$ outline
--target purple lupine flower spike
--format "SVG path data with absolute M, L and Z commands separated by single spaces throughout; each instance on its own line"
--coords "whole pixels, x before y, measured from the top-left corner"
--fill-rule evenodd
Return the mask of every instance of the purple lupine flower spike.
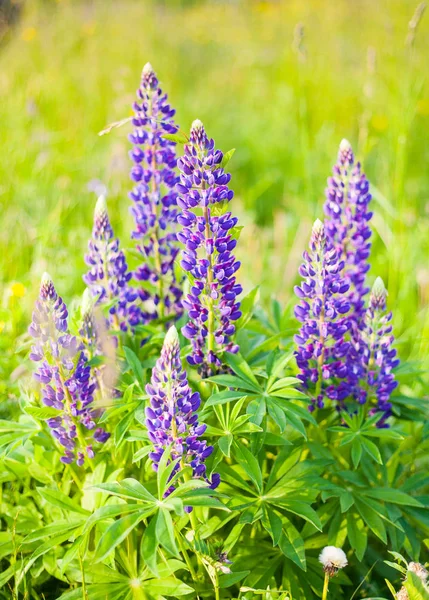
M 106 441 L 109 436 L 102 428 L 96 428 L 96 413 L 93 408 L 93 395 L 96 387 L 87 361 L 87 357 L 76 337 L 68 333 L 68 314 L 66 306 L 61 297 L 58 296 L 51 278 L 45 273 L 42 278 L 39 298 L 36 303 L 29 331 L 35 342 L 31 349 L 30 358 L 40 364 L 34 376 L 41 385 L 42 400 L 45 405 L 59 410 L 57 415 L 47 420 L 53 435 L 63 448 L 62 462 L 69 464 L 76 461 L 79 466 L 83 465 L 86 457 L 90 458 L 94 457 L 93 441 Z
M 193 350 L 187 361 L 192 365 L 202 365 L 208 375 L 221 366 L 220 354 L 224 351 L 235 353 L 239 347 L 231 340 L 235 330 L 235 321 L 241 316 L 240 307 L 237 297 L 242 291 L 241 285 L 237 284 L 235 274 L 240 266 L 233 253 L 237 240 L 231 235 L 238 219 L 226 211 L 226 207 L 234 192 L 227 187 L 231 177 L 222 168 L 223 153 L 215 148 L 214 140 L 207 137 L 203 124 L 197 120 L 192 124 L 189 143 L 184 146 L 184 156 L 179 159 L 180 183 L 176 186 L 180 194 L 177 202 L 182 211 L 177 220 L 183 227 L 177 238 L 185 247 L 182 253 L 181 267 L 191 275 L 191 288 L 183 304 L 189 315 L 189 322 L 182 330 L 183 335 L 191 341 Z
M 146 289 L 139 290 L 140 297 L 143 302 L 152 303 L 152 308 L 145 311 L 144 317 L 146 321 L 170 315 L 180 316 L 183 311 L 180 300 L 182 295 L 181 281 L 177 281 L 174 264 L 178 253 L 178 247 L 176 234 L 177 224 L 177 195 L 175 188 L 178 178 L 176 171 L 176 143 L 161 137 L 167 133 L 177 133 L 178 128 L 174 123 L 175 110 L 168 104 L 167 95 L 162 93 L 155 72 L 148 62 L 143 69 L 140 87 L 137 92 L 138 99 L 133 106 L 135 113 L 133 120 L 134 130 L 130 137 L 133 146 L 130 155 L 134 165 L 131 171 L 131 177 L 136 184 L 130 195 L 133 204 L 131 211 L 135 221 L 136 228 L 132 235 L 139 242 L 137 248 L 142 258 L 142 262 L 135 272 L 136 280 L 147 282 L 157 290 L 153 295 Z
M 382 280 L 379 276 L 375 282 L 370 295 L 369 306 L 365 315 L 362 330 L 362 337 L 364 377 L 365 388 L 361 391 L 360 403 L 364 403 L 368 400 L 376 399 L 377 405 L 369 410 L 370 415 L 381 413 L 380 419 L 377 423 L 377 427 L 388 427 L 386 420 L 391 414 L 392 405 L 390 401 L 391 394 L 398 385 L 392 370 L 399 365 L 396 350 L 392 348 L 394 340 L 391 323 L 392 313 L 386 313 L 386 302 L 387 292 Z
M 206 479 L 212 490 L 219 484 L 220 478 L 218 474 L 213 474 L 211 480 L 207 480 L 205 461 L 213 450 L 213 446 L 207 446 L 206 441 L 201 439 L 206 429 L 206 424 L 199 425 L 197 411 L 200 405 L 200 396 L 198 392 L 192 392 L 188 384 L 186 374 L 181 365 L 179 340 L 176 328 L 172 326 L 167 332 L 161 353 L 152 372 L 151 382 L 145 387 L 150 399 L 150 405 L 146 409 L 146 422 L 149 438 L 153 445 L 153 451 L 150 455 L 155 471 L 166 447 L 171 447 L 171 456 L 173 460 L 181 458 L 173 474 L 186 466 L 191 466 L 194 477 Z M 166 494 L 171 493 L 175 487 L 171 487 Z
M 347 296 L 351 304 L 351 318 L 355 323 L 354 327 L 355 333 L 360 324 L 365 313 L 365 297 L 369 291 L 365 281 L 367 273 L 370 267 L 368 260 L 371 248 L 370 238 L 372 233 L 369 224 L 372 214 L 369 209 L 371 198 L 368 181 L 361 169 L 361 164 L 355 161 L 354 153 L 350 144 L 347 140 L 342 140 L 339 148 L 338 159 L 333 168 L 333 176 L 328 179 L 324 209 L 326 216 L 325 222 L 326 236 L 329 242 L 336 250 L 340 259 L 345 263 L 344 276 L 351 285 Z
M 115 238 L 108 214 L 105 196 L 100 196 L 97 201 L 94 213 L 94 222 L 92 236 L 88 244 L 88 252 L 84 260 L 90 268 L 83 278 L 96 299 L 96 303 L 102 305 L 109 304 L 109 322 L 115 327 L 124 331 L 137 325 L 142 322 L 142 315 L 140 307 L 136 303 L 138 294 L 128 283 L 132 275 L 128 270 L 127 264 L 124 253 L 119 246 L 119 240 Z
M 346 381 L 347 369 L 345 358 L 349 351 L 350 343 L 344 339 L 350 327 L 347 316 L 350 309 L 350 303 L 347 297 L 349 284 L 342 276 L 344 261 L 340 260 L 336 250 L 328 246 L 323 223 L 318 219 L 313 226 L 309 247 L 310 251 L 303 254 L 304 261 L 299 270 L 303 280 L 300 286 L 295 286 L 295 293 L 301 300 L 295 308 L 295 316 L 302 324 L 299 334 L 295 336 L 295 341 L 298 346 L 295 355 L 300 372 L 298 376 L 311 399 L 310 412 L 316 407 L 323 408 L 325 396 L 339 402 L 339 408 L 349 393 L 349 387 Z

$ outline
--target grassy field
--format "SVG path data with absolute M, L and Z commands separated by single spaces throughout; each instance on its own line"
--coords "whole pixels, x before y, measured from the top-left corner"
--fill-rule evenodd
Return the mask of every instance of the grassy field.
M 307 1 L 158 2 L 121 0 L 88 1 L 26 2 L 20 23 L 3 38 L 0 50 L 0 114 L 2 150 L 0 165 L 0 194 L 2 225 L 0 232 L 0 278 L 3 299 L 0 310 L 1 384 L 5 393 L 8 377 L 17 381 L 25 368 L 16 352 L 23 340 L 18 337 L 26 330 L 40 275 L 47 268 L 67 301 L 83 292 L 83 256 L 91 227 L 95 195 L 91 189 L 97 179 L 106 185 L 114 225 L 125 246 L 130 245 L 128 130 L 127 125 L 101 138 L 96 134 L 109 123 L 128 116 L 143 64 L 150 60 L 177 110 L 177 120 L 186 132 L 194 118 L 200 118 L 220 147 L 238 149 L 230 165 L 236 194 L 235 207 L 244 225 L 239 253 L 243 262 L 242 277 L 247 288 L 260 283 L 264 300 L 272 295 L 289 302 L 299 260 L 313 219 L 321 215 L 325 183 L 343 136 L 352 142 L 372 183 L 376 257 L 370 276 L 381 275 L 387 283 L 401 358 L 419 361 L 428 368 L 429 332 L 429 169 L 429 90 L 426 84 L 429 46 L 429 17 L 424 14 L 418 29 L 408 26 L 417 5 L 409 0 Z

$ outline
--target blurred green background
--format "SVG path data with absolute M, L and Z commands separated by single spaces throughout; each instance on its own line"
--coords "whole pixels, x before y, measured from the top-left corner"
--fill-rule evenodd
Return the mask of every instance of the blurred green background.
M 240 274 L 246 288 L 260 284 L 263 300 L 273 296 L 289 303 L 298 263 L 308 239 L 311 222 L 322 213 L 325 184 L 342 138 L 350 139 L 372 183 L 374 243 L 370 280 L 381 274 L 388 286 L 401 358 L 420 361 L 423 370 L 429 367 L 429 315 L 426 307 L 429 295 L 429 90 L 426 82 L 429 54 L 429 13 L 413 20 L 418 3 L 406 0 L 179 1 L 131 0 L 45 1 L 2 0 L 3 12 L 15 17 L 15 25 L 0 24 L 0 191 L 1 213 L 0 244 L 0 279 L 3 299 L 0 311 L 0 362 L 3 396 L 7 394 L 9 374 L 16 382 L 24 368 L 17 350 L 21 345 L 42 271 L 49 270 L 66 302 L 83 291 L 84 254 L 91 229 L 96 182 L 106 185 L 113 224 L 124 246 L 130 246 L 128 131 L 128 124 L 101 138 L 97 133 L 108 124 L 128 116 L 144 63 L 151 61 L 177 112 L 177 121 L 186 132 L 194 118 L 200 118 L 221 149 L 237 148 L 230 165 L 236 197 L 231 208 L 239 214 L 244 227 L 238 252 L 244 264 Z

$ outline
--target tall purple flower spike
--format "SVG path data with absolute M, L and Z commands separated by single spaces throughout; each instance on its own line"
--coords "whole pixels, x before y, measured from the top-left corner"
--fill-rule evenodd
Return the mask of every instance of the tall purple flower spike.
M 365 313 L 365 297 L 369 291 L 365 281 L 367 273 L 370 267 L 368 260 L 371 248 L 370 238 L 372 233 L 369 224 L 373 213 L 369 211 L 371 196 L 369 192 L 369 183 L 365 175 L 362 171 L 360 163 L 355 161 L 354 153 L 350 144 L 347 140 L 342 140 L 339 148 L 338 159 L 333 168 L 333 176 L 328 179 L 324 209 L 326 215 L 325 224 L 326 236 L 328 241 L 337 252 L 339 259 L 344 261 L 344 276 L 351 285 L 347 295 L 351 306 L 351 317 L 355 323 L 354 330 L 355 334 Z
M 182 330 L 183 335 L 191 341 L 193 350 L 187 361 L 192 365 L 204 365 L 202 370 L 209 374 L 221 366 L 220 354 L 224 351 L 236 353 L 239 347 L 231 340 L 235 330 L 235 321 L 241 316 L 240 307 L 237 297 L 242 291 L 241 285 L 237 284 L 235 274 L 240 266 L 233 253 L 237 240 L 233 238 L 232 231 L 238 220 L 225 208 L 234 195 L 228 186 L 231 177 L 222 168 L 223 155 L 220 150 L 216 150 L 214 140 L 207 137 L 203 124 L 197 120 L 192 124 L 189 141 L 184 148 L 184 156 L 179 159 L 180 183 L 176 186 L 180 194 L 177 202 L 182 211 L 178 219 L 183 228 L 177 238 L 186 247 L 182 253 L 181 267 L 190 274 L 191 288 L 183 304 L 189 315 L 189 322 Z
M 304 261 L 299 270 L 303 280 L 300 286 L 295 286 L 295 293 L 301 299 L 295 308 L 295 316 L 302 324 L 299 334 L 295 336 L 295 341 L 298 346 L 295 355 L 300 372 L 298 376 L 311 399 L 310 412 L 316 407 L 323 408 L 325 396 L 339 402 L 339 408 L 349 393 L 349 387 L 346 380 L 347 374 L 346 358 L 350 348 L 350 342 L 344 339 L 349 329 L 348 316 L 350 305 L 347 295 L 349 284 L 342 276 L 344 261 L 339 259 L 337 251 L 328 246 L 323 223 L 318 219 L 313 226 L 309 247 L 310 251 L 305 251 L 303 255 Z
M 391 394 L 398 385 L 392 370 L 399 365 L 396 350 L 392 348 L 394 340 L 391 323 L 392 313 L 386 313 L 386 301 L 387 293 L 382 279 L 378 277 L 375 282 L 370 295 L 369 305 L 364 318 L 362 334 L 362 353 L 364 388 L 362 388 L 361 395 L 359 400 L 361 404 L 372 400 L 376 400 L 377 405 L 369 410 L 370 415 L 381 413 L 377 426 L 382 428 L 388 427 L 386 420 L 391 414 L 392 405 L 390 401 Z
M 133 204 L 131 211 L 135 221 L 136 228 L 132 235 L 138 242 L 137 248 L 142 258 L 142 262 L 135 272 L 136 279 L 148 283 L 155 288 L 155 292 L 145 289 L 139 291 L 142 301 L 153 304 L 146 314 L 146 320 L 164 317 L 168 315 L 180 315 L 183 311 L 180 300 L 182 295 L 181 281 L 177 281 L 174 264 L 178 253 L 177 234 L 177 194 L 174 188 L 178 180 L 176 170 L 176 143 L 161 137 L 167 133 L 177 133 L 178 129 L 173 120 L 175 112 L 168 103 L 167 96 L 162 91 L 155 73 L 148 62 L 143 69 L 140 87 L 137 92 L 138 100 L 134 104 L 135 115 L 133 119 L 134 130 L 130 137 L 133 146 L 130 155 L 134 165 L 131 171 L 131 177 L 136 184 L 130 195 Z
M 167 331 L 160 357 L 153 368 L 151 382 L 145 387 L 150 399 L 150 406 L 146 408 L 146 422 L 149 438 L 154 446 L 153 451 L 150 455 L 155 471 L 166 447 L 170 447 L 172 460 L 180 459 L 172 475 L 186 466 L 190 466 L 193 471 L 193 477 L 206 479 L 213 490 L 219 485 L 220 478 L 219 474 L 213 474 L 211 480 L 207 480 L 205 461 L 212 452 L 214 447 L 207 445 L 205 440 L 200 439 L 206 429 L 206 425 L 198 423 L 197 411 L 200 405 L 200 397 L 198 392 L 192 392 L 188 384 L 186 373 L 183 369 L 180 357 L 180 346 L 176 328 L 173 326 Z M 170 486 L 167 495 L 173 491 L 174 486 Z
M 45 273 L 42 279 L 39 298 L 36 303 L 29 331 L 35 342 L 31 349 L 30 358 L 40 364 L 34 376 L 41 385 L 43 403 L 47 406 L 57 409 L 58 413 L 47 421 L 53 435 L 63 447 L 64 453 L 60 460 L 67 464 L 76 461 L 79 466 L 83 465 L 86 458 L 94 458 L 93 441 L 104 443 L 110 435 L 96 425 L 97 414 L 93 406 L 93 395 L 96 387 L 85 353 L 76 337 L 68 333 L 68 314 L 66 306 L 61 297 L 58 296 L 51 278 Z
M 125 331 L 129 328 L 131 329 L 143 321 L 143 317 L 141 309 L 136 302 L 138 294 L 128 283 L 132 275 L 128 270 L 127 264 L 124 253 L 119 246 L 119 240 L 115 238 L 109 219 L 105 197 L 101 195 L 97 201 L 94 213 L 94 222 L 92 236 L 88 244 L 88 252 L 84 260 L 90 268 L 83 278 L 96 300 L 96 304 L 109 305 L 109 322 L 116 328 Z

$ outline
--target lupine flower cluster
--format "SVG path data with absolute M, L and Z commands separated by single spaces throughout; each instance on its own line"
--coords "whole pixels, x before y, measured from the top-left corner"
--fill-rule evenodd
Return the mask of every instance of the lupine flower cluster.
M 370 409 L 370 414 L 381 413 L 381 418 L 377 423 L 377 427 L 386 427 L 386 420 L 391 414 L 392 405 L 390 401 L 390 394 L 398 387 L 392 370 L 399 365 L 396 351 L 392 346 L 394 339 L 391 322 L 392 312 L 386 313 L 386 300 L 387 292 L 381 278 L 377 278 L 370 295 L 369 305 L 365 315 L 362 331 L 362 348 L 364 372 L 364 380 L 367 385 L 362 391 L 361 403 L 365 403 L 368 397 L 375 396 L 378 405 Z
M 152 307 L 145 312 L 146 321 L 167 315 L 180 315 L 183 311 L 181 304 L 182 289 L 176 277 L 174 264 L 179 250 L 176 235 L 178 213 L 175 186 L 178 180 L 175 170 L 177 160 L 175 143 L 162 136 L 167 133 L 176 133 L 178 129 L 173 120 L 175 112 L 168 103 L 167 96 L 162 91 L 155 73 L 148 62 L 143 69 L 140 87 L 137 92 L 138 100 L 134 104 L 135 115 L 132 122 L 135 128 L 129 138 L 133 145 L 130 155 L 134 165 L 131 171 L 131 178 L 137 183 L 130 194 L 133 204 L 131 210 L 137 227 L 131 236 L 139 242 L 137 249 L 142 257 L 142 262 L 134 274 L 137 280 L 147 282 L 156 288 L 156 292 L 152 293 L 146 289 L 139 289 L 140 299 L 145 302 L 152 300 Z
M 222 167 L 223 153 L 215 148 L 214 140 L 207 137 L 203 124 L 197 119 L 192 125 L 189 141 L 184 148 L 184 154 L 178 161 L 180 176 L 178 204 L 182 211 L 177 220 L 183 227 L 177 238 L 186 246 L 182 254 L 181 266 L 191 277 L 191 288 L 183 304 L 188 313 L 190 320 L 182 330 L 184 336 L 191 340 L 193 351 L 187 361 L 192 365 L 204 365 L 208 373 L 221 367 L 220 354 L 224 351 L 236 353 L 239 347 L 230 339 L 235 332 L 235 321 L 241 316 L 240 307 L 237 297 L 242 291 L 241 285 L 236 283 L 235 274 L 240 265 L 233 253 L 237 242 L 231 233 L 238 221 L 229 211 L 224 213 L 223 208 L 233 197 L 233 191 L 228 188 L 230 177 Z
M 155 471 L 166 448 L 170 447 L 172 460 L 180 459 L 173 474 L 187 466 L 192 467 L 193 477 L 205 478 L 213 490 L 219 485 L 220 479 L 218 474 L 213 474 L 211 480 L 207 480 L 205 460 L 209 457 L 213 450 L 213 446 L 207 446 L 206 441 L 201 439 L 206 429 L 206 425 L 199 424 L 197 412 L 200 405 L 200 395 L 196 392 L 192 392 L 188 384 L 186 373 L 183 369 L 180 357 L 180 346 L 176 328 L 172 326 L 167 333 L 160 356 L 152 372 L 151 382 L 145 387 L 150 399 L 150 405 L 146 409 L 146 422 L 149 438 L 154 446 L 153 451 L 150 455 Z M 172 493 L 174 486 L 168 489 L 167 494 Z
M 377 279 L 370 298 L 368 309 L 365 309 L 365 297 L 369 289 L 366 283 L 366 275 L 369 269 L 370 242 L 371 232 L 369 225 L 372 214 L 368 209 L 371 198 L 368 181 L 362 172 L 360 163 L 356 162 L 350 144 L 344 139 L 340 146 L 338 161 L 333 170 L 334 176 L 328 180 L 327 197 L 325 205 L 326 220 L 324 226 L 319 221 L 313 234 L 310 254 L 304 253 L 305 262 L 299 270 L 304 282 L 294 289 L 301 301 L 296 307 L 295 315 L 303 324 L 299 335 L 295 337 L 298 347 L 296 354 L 297 362 L 300 372 L 298 376 L 311 398 L 310 410 L 324 405 L 324 397 L 338 401 L 337 410 L 346 408 L 345 402 L 349 397 L 362 405 L 375 396 L 377 405 L 368 410 L 369 415 L 379 411 L 382 415 L 376 426 L 384 428 L 391 413 L 390 395 L 397 386 L 392 371 L 399 363 L 392 345 L 391 314 L 385 315 L 386 290 L 381 280 Z M 326 261 L 326 257 L 332 257 L 333 263 L 324 270 L 316 267 Z M 315 241 L 320 234 L 323 238 L 323 243 Z M 319 290 L 324 290 L 324 295 L 319 298 Z
M 368 210 L 371 199 L 368 180 L 362 171 L 360 163 L 355 161 L 353 150 L 347 140 L 343 140 L 340 145 L 337 162 L 333 168 L 333 176 L 329 178 L 324 209 L 326 214 L 325 226 L 326 234 L 331 246 L 337 250 L 340 259 L 345 261 L 343 276 L 348 280 L 350 285 L 348 296 L 352 308 L 350 317 L 359 325 L 365 313 L 365 297 L 369 290 L 366 284 L 366 274 L 370 267 L 368 261 L 371 247 L 370 238 L 372 234 L 369 223 L 373 213 Z
M 337 250 L 328 247 L 323 223 L 318 219 L 314 224 L 309 245 L 310 251 L 304 251 L 304 260 L 299 272 L 304 279 L 300 286 L 295 286 L 295 292 L 301 300 L 295 309 L 295 315 L 302 323 L 300 333 L 294 337 L 298 347 L 296 358 L 300 371 L 298 377 L 307 391 L 311 392 L 312 403 L 309 410 L 314 410 L 315 406 L 322 408 L 324 404 L 324 395 L 333 400 L 343 401 L 350 393 L 346 382 L 347 370 L 344 360 L 349 351 L 350 343 L 344 339 L 348 329 L 347 315 L 350 309 L 350 304 L 347 298 L 349 284 L 342 276 L 344 261 L 339 260 Z M 325 384 L 333 378 L 344 380 L 337 386 Z
M 129 284 L 132 274 L 128 269 L 124 253 L 119 246 L 119 240 L 115 238 L 108 214 L 105 196 L 100 196 L 96 204 L 94 215 L 94 222 L 92 236 L 88 245 L 88 252 L 84 260 L 90 268 L 83 278 L 96 300 L 97 304 L 109 306 L 109 322 L 114 328 L 126 331 L 142 322 L 143 318 L 141 309 L 136 302 L 138 294 Z
M 30 358 L 40 364 L 35 374 L 35 378 L 41 385 L 43 403 L 47 406 L 57 409 L 59 413 L 47 421 L 53 435 L 59 442 L 63 448 L 62 462 L 69 464 L 76 461 L 79 466 L 83 465 L 86 457 L 90 459 L 94 458 L 93 442 L 105 442 L 109 436 L 102 428 L 98 428 L 96 424 L 97 415 L 93 405 L 93 397 L 96 387 L 85 353 L 77 338 L 68 332 L 68 313 L 65 303 L 57 293 L 49 275 L 45 274 L 42 279 L 39 297 L 36 303 L 29 331 L 35 342 L 31 350 Z

